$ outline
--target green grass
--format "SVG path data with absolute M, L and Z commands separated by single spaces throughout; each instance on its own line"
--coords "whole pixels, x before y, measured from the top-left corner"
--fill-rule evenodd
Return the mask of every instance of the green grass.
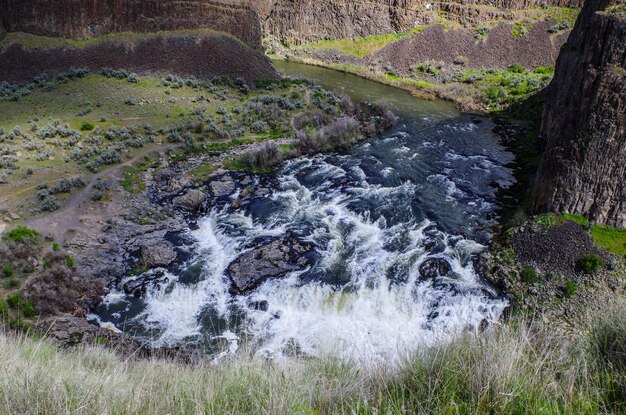
M 563 287 L 563 293 L 565 297 L 566 298 L 570 298 L 576 294 L 578 290 L 578 283 L 571 279 L 567 279 Z
M 216 169 L 216 168 L 213 164 L 205 163 L 199 166 L 188 171 L 186 174 L 191 177 L 197 182 L 203 182 L 207 180 L 212 176 Z
M 544 226 L 558 226 L 570 221 L 574 222 L 586 228 L 590 228 L 592 238 L 598 246 L 620 257 L 626 256 L 626 229 L 622 229 L 603 225 L 593 225 L 584 217 L 580 215 L 566 214 L 559 214 L 549 213 L 536 216 L 534 222 Z
M 150 154 L 145 156 L 140 160 L 136 162 L 131 166 L 124 168 L 124 173 L 123 177 L 120 181 L 120 184 L 125 191 L 131 194 L 139 194 L 146 188 L 143 176 L 145 172 L 149 169 L 158 158 L 158 154 Z
M 327 40 L 303 45 L 307 48 L 320 49 L 337 49 L 345 54 L 358 57 L 362 57 L 370 55 L 390 44 L 405 37 L 419 33 L 423 30 L 423 27 L 418 27 L 408 31 L 397 33 L 390 33 L 352 39 Z
M 599 271 L 604 266 L 604 262 L 602 258 L 597 255 L 593 254 L 587 254 L 579 258 L 577 262 L 577 267 L 585 273 L 589 274 L 593 274 Z
M 539 8 L 528 13 L 528 17 L 534 20 L 544 20 L 549 21 L 553 20 L 560 24 L 566 21 L 572 29 L 573 28 L 577 18 L 580 13 L 581 9 L 577 8 L 560 7 L 550 6 L 544 9 Z
M 268 174 L 274 172 L 274 167 L 250 167 L 243 161 L 239 158 L 231 158 L 224 161 L 224 167 L 230 170 L 241 171 L 256 174 Z
M 584 335 L 568 338 L 548 325 L 515 320 L 482 333 L 460 335 L 450 343 L 408 355 L 397 367 L 386 364 L 361 367 L 327 356 L 312 358 L 295 358 L 279 364 L 253 356 L 244 346 L 237 357 L 222 360 L 219 364 L 181 364 L 155 359 L 124 359 L 103 348 L 104 339 L 97 338 L 93 344 L 71 349 L 63 349 L 44 339 L 0 332 L 0 369 L 4 376 L 0 393 L 0 414 L 28 413 L 117 414 L 304 414 L 308 415 L 345 414 L 586 414 L 625 413 L 626 319 L 624 303 L 613 306 L 601 306 L 590 327 L 580 327 Z
M 536 283 L 540 281 L 540 279 L 534 267 L 528 266 L 524 266 L 520 272 L 520 278 L 523 282 L 527 284 L 531 284 Z
M 0 268 L 3 277 L 8 278 L 12 277 L 14 273 L 14 269 L 9 265 L 2 265 Z
M 620 229 L 607 226 L 597 225 L 592 228 L 591 233 L 593 238 L 597 245 L 606 250 L 622 257 L 626 254 L 626 229 Z
M 4 233 L 3 238 L 11 241 L 18 242 L 29 242 L 33 243 L 38 241 L 40 237 L 39 233 L 35 230 L 22 226 L 17 227 Z

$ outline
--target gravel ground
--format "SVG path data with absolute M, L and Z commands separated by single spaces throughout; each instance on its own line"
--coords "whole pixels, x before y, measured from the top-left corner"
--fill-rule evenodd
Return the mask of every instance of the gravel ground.
M 387 46 L 373 56 L 372 59 L 381 61 L 401 72 L 408 72 L 413 64 L 430 60 L 439 61 L 452 65 L 456 59 L 462 56 L 468 58 L 466 66 L 472 68 L 505 68 L 516 62 L 530 68 L 540 66 L 554 65 L 561 47 L 567 39 L 569 30 L 553 36 L 548 33 L 551 22 L 539 22 L 534 24 L 523 37 L 513 37 L 511 24 L 501 24 L 493 28 L 488 34 L 484 40 L 478 41 L 475 37 L 476 31 L 465 29 L 452 29 L 447 31 L 440 25 L 425 28 L 421 33 L 406 37 Z
M 548 270 L 559 271 L 566 275 L 576 276 L 576 263 L 580 257 L 586 254 L 595 254 L 603 258 L 605 263 L 609 263 L 615 259 L 607 252 L 596 246 L 588 231 L 574 222 L 569 222 L 563 225 L 551 227 L 546 229 L 528 224 L 517 229 L 511 239 L 511 244 L 521 263 L 537 266 L 540 270 Z

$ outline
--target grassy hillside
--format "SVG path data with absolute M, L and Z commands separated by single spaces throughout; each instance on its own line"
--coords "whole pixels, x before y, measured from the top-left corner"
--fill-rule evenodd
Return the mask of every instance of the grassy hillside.
M 0 334 L 0 414 L 30 413 L 35 414 L 376 414 L 582 414 L 623 413 L 626 409 L 626 317 L 623 303 L 604 308 L 585 335 L 575 339 L 564 339 L 548 327 L 538 324 L 527 325 L 520 322 L 490 330 L 481 334 L 467 334 L 451 344 L 411 356 L 398 368 L 383 367 L 359 368 L 328 358 L 318 360 L 298 359 L 282 364 L 242 356 L 214 365 L 209 363 L 191 366 L 183 366 L 158 360 L 126 361 L 98 346 L 62 350 L 47 341 L 5 333 Z
M 141 76 L 122 70 L 105 70 L 100 73 L 92 73 L 78 68 L 54 77 L 43 76 L 28 84 L 16 85 L 0 82 L 0 191 L 4 195 L 0 200 L 0 210 L 24 217 L 37 213 L 55 211 L 74 193 L 91 181 L 92 177 L 129 160 L 140 154 L 159 149 L 178 147 L 191 151 L 213 151 L 253 142 L 285 137 L 291 134 L 291 118 L 308 111 L 338 111 L 338 98 L 302 81 L 262 81 L 259 89 L 251 88 L 243 82 L 220 78 L 207 82 L 190 77 L 183 78 L 173 75 Z

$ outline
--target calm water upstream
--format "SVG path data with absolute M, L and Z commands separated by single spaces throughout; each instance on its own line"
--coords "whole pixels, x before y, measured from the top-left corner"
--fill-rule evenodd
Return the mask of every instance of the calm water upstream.
M 166 289 L 149 293 L 144 300 L 134 300 L 117 291 L 110 294 L 98 313 L 101 319 L 150 339 L 156 345 L 200 344 L 218 358 L 236 351 L 244 341 L 260 355 L 279 358 L 296 353 L 313 356 L 331 354 L 357 363 L 395 362 L 407 352 L 441 342 L 466 329 L 476 329 L 484 320 L 497 321 L 507 304 L 474 273 L 471 259 L 485 248 L 494 220 L 496 186 L 509 186 L 514 178 L 507 165 L 514 158 L 499 145 L 489 120 L 462 114 L 447 102 L 419 100 L 403 91 L 335 71 L 279 61 L 276 66 L 286 75 L 314 79 L 328 89 L 349 95 L 355 100 L 386 101 L 400 118 L 398 125 L 383 136 L 356 146 L 349 153 L 300 158 L 285 163 L 275 175 L 270 195 L 237 209 L 217 208 L 207 213 L 185 237 L 181 247 L 189 252 L 190 260 L 170 274 L 172 282 Z M 317 258 L 309 270 L 266 282 L 247 297 L 229 294 L 230 281 L 224 274 L 229 263 L 259 239 L 279 236 L 289 232 L 315 245 Z M 420 282 L 418 269 L 427 257 L 446 258 L 453 270 L 448 276 Z M 249 307 L 267 301 L 267 310 Z

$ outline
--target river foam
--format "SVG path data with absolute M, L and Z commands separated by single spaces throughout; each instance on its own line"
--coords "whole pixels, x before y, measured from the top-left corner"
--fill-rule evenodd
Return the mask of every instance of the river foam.
M 169 269 L 169 282 L 140 301 L 113 290 L 98 313 L 101 319 L 149 340 L 156 346 L 196 345 L 203 348 L 217 360 L 236 353 L 243 343 L 260 357 L 282 360 L 295 355 L 314 356 L 331 355 L 363 365 L 400 362 L 407 353 L 445 341 L 465 330 L 479 330 L 486 323 L 497 323 L 508 302 L 476 274 L 471 261 L 486 248 L 495 219 L 496 183 L 504 188 L 514 181 L 508 165 L 513 159 L 496 141 L 489 120 L 461 115 L 443 103 L 418 101 L 402 92 L 358 79 L 307 67 L 327 83 L 357 94 L 356 99 L 368 99 L 370 94 L 388 97 L 400 117 L 400 125 L 383 136 L 357 146 L 345 154 L 299 158 L 285 163 L 273 177 L 255 177 L 257 185 L 269 188 L 267 195 L 245 203 L 213 205 L 183 237 L 188 260 Z M 248 295 L 233 295 L 226 269 L 240 254 L 287 234 L 315 247 L 315 257 L 309 268 L 266 281 Z M 453 271 L 444 277 L 420 278 L 420 267 L 427 258 L 443 258 Z M 235 189 L 230 199 L 236 199 L 242 189 Z

